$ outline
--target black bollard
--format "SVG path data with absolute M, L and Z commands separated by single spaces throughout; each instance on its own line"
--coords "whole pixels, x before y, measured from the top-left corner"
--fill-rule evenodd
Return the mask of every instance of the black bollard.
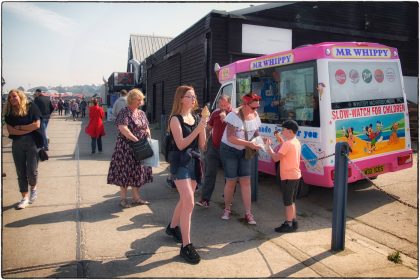
M 332 251 L 340 251 L 344 250 L 345 244 L 345 233 L 346 217 L 347 195 L 347 191 L 348 187 L 347 183 L 348 177 L 348 160 L 347 156 L 349 152 L 349 148 L 348 143 L 344 142 L 337 142 L 335 149 L 334 189 L 333 208 L 332 231 L 332 238 L 331 247 Z
M 251 183 L 251 200 L 253 201 L 257 201 L 258 185 L 258 161 L 259 157 L 257 152 L 256 154 L 251 160 L 251 179 L 250 177 Z

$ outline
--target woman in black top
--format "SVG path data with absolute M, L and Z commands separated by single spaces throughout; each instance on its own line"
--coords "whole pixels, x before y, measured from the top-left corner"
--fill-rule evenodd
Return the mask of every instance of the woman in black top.
M 36 104 L 27 102 L 27 97 L 22 91 L 14 89 L 9 92 L 4 113 L 9 137 L 13 140 L 12 147 L 12 153 L 17 172 L 19 188 L 22 195 L 22 200 L 17 204 L 17 209 L 24 209 L 30 203 L 34 202 L 37 197 L 37 187 L 36 189 L 38 170 L 38 149 L 34 139 L 35 133 L 39 133 L 40 123 L 41 114 L 39 109 Z M 28 184 L 31 186 L 31 192 L 29 197 Z
M 199 119 L 192 111 L 198 107 L 197 98 L 193 87 L 187 86 L 179 86 L 176 91 L 169 123 L 169 127 L 175 143 L 175 146 L 169 154 L 169 159 L 171 166 L 171 172 L 174 176 L 175 184 L 180 195 L 180 199 L 178 202 L 174 211 L 171 223 L 167 226 L 166 233 L 173 236 L 177 241 L 182 243 L 180 254 L 185 260 L 191 263 L 199 263 L 200 257 L 192 244 L 190 240 L 190 235 L 191 217 L 194 206 L 194 192 L 197 185 L 196 176 L 196 168 L 199 163 L 196 159 L 198 152 L 198 148 L 204 149 L 206 140 L 205 127 L 206 129 L 207 118 Z

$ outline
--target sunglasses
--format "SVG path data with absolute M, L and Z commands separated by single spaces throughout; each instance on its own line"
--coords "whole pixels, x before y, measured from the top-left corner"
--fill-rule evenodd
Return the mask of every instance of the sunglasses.
M 252 110 L 256 110 L 259 109 L 259 106 L 253 107 L 250 106 L 250 107 Z

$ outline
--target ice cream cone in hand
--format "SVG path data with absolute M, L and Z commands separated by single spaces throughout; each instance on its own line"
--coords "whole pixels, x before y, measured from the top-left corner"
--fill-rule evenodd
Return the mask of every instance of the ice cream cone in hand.
M 210 113 L 207 107 L 208 106 L 205 106 L 202 111 L 201 114 L 202 117 L 204 118 L 208 118 L 210 115 Z

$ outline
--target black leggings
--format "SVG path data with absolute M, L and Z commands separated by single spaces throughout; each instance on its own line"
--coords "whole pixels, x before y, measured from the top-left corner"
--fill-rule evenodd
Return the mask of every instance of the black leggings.
M 31 186 L 36 186 L 37 182 L 38 170 L 37 171 L 39 158 L 38 155 L 38 150 L 33 139 L 31 135 L 27 135 L 23 135 L 18 138 L 13 140 L 12 147 L 12 153 L 17 173 L 18 178 L 19 190 L 23 193 L 28 192 L 28 184 Z

